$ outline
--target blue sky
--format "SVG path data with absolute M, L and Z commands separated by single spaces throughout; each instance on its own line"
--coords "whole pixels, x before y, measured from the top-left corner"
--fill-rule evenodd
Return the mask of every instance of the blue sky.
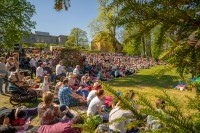
M 33 16 L 32 20 L 36 22 L 37 23 L 36 28 L 31 31 L 41 31 L 48 32 L 52 35 L 69 35 L 72 28 L 77 27 L 81 29 L 86 31 L 88 34 L 89 41 L 91 41 L 90 32 L 89 34 L 90 31 L 87 26 L 88 26 L 89 22 L 98 15 L 98 10 L 97 12 L 98 5 L 96 0 L 71 0 L 71 6 L 68 11 L 63 10 L 59 12 L 53 9 L 54 5 L 54 0 L 26 0 L 32 3 L 31 4 L 35 5 L 36 10 L 36 14 Z

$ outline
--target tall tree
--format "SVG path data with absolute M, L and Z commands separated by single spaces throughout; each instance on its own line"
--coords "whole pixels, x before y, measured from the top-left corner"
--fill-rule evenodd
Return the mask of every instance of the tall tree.
M 113 40 L 117 40 L 114 38 L 119 38 L 118 34 L 120 29 L 118 29 L 118 25 L 116 24 L 118 20 L 117 21 L 118 15 L 118 8 L 120 7 L 116 6 L 114 7 L 110 10 L 107 9 L 109 4 L 110 0 L 97 0 L 97 1 L 99 5 L 98 12 L 98 16 L 94 19 L 92 20 L 88 26 L 89 27 L 91 32 L 91 36 L 93 37 L 98 33 L 102 31 L 105 32 L 109 33 L 113 38 Z
M 83 30 L 82 30 L 79 28 L 73 28 L 71 31 L 70 36 L 74 39 L 70 39 L 75 42 L 73 44 L 76 46 L 82 46 L 80 47 L 87 45 L 88 45 L 89 41 L 88 43 L 87 32 Z
M 155 40 L 154 44 L 158 47 L 158 55 L 161 55 L 163 47 L 166 43 L 166 41 L 171 39 L 170 44 L 171 51 L 166 54 L 169 60 L 168 61 L 172 63 L 175 67 L 180 68 L 180 74 L 184 72 L 185 68 L 190 66 L 197 68 L 198 64 L 200 64 L 200 60 L 195 55 L 199 55 L 200 51 L 199 38 L 200 40 L 200 12 L 199 14 L 200 8 L 200 4 L 199 0 L 182 0 L 176 1 L 172 0 L 113 0 L 108 7 L 111 11 L 113 7 L 120 6 L 117 24 L 118 26 L 122 26 L 126 25 L 131 24 L 137 25 L 138 31 L 131 36 L 135 38 L 140 38 L 144 37 L 148 33 L 152 33 L 150 32 L 159 26 L 158 34 L 154 40 Z M 188 38 L 193 34 L 193 39 Z M 169 41 L 168 43 L 166 46 L 169 46 Z M 169 56 L 169 54 L 173 55 L 175 56 Z M 176 56 L 177 53 L 180 56 Z M 200 66 L 198 69 L 200 70 Z
M 66 42 L 66 45 L 69 46 L 74 46 L 75 44 L 75 37 L 73 36 L 69 36 Z
M 0 43 L 7 46 L 10 46 L 14 44 L 12 43 L 18 43 L 22 36 L 31 31 L 31 28 L 34 28 L 35 22 L 31 21 L 31 18 L 35 12 L 35 7 L 25 0 L 1 0 L 0 3 L 0 37 L 1 35 L 4 39 L 4 41 Z

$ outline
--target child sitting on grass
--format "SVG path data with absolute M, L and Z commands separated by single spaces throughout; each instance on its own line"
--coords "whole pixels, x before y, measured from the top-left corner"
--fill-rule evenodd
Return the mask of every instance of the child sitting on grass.
M 48 76 L 44 76 L 43 86 L 42 87 L 42 91 L 45 92 L 49 91 L 50 82 L 49 84 L 48 80 Z

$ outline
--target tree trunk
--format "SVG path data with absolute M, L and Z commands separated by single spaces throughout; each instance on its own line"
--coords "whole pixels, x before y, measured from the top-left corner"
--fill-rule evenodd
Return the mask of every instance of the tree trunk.
M 142 43 L 143 51 L 143 57 L 146 57 L 146 52 L 145 39 L 143 35 L 142 39 Z
M 152 57 L 151 42 L 151 35 L 149 35 L 149 42 L 148 46 L 149 50 L 149 56 Z

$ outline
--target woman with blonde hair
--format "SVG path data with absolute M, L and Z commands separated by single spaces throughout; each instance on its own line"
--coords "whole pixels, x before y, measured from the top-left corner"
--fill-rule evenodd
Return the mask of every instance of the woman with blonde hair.
M 38 113 L 41 126 L 42 125 L 49 125 L 54 124 L 62 120 L 62 118 L 70 111 L 66 108 L 61 112 L 60 108 L 62 108 L 57 105 L 58 104 L 53 103 L 54 98 L 54 94 L 49 91 L 43 94 L 43 102 L 38 105 Z

